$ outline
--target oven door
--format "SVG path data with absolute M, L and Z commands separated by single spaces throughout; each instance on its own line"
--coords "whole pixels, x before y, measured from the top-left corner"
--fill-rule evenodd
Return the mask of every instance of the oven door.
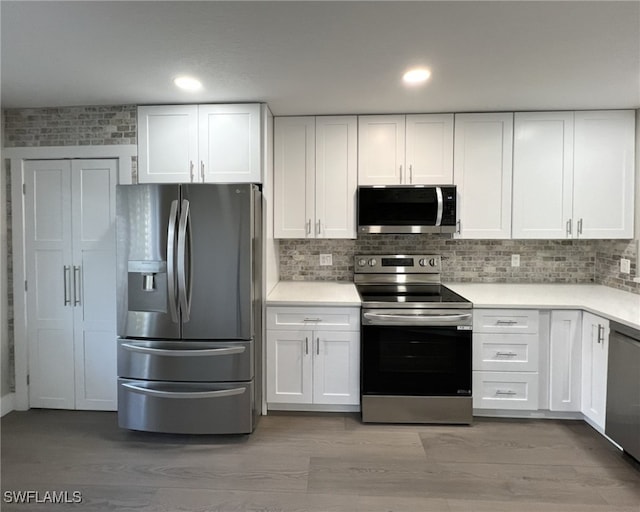
M 432 311 L 428 312 L 414 312 L 410 310 L 363 310 L 361 334 L 361 390 L 363 395 L 430 396 L 449 397 L 453 396 L 468 397 L 472 396 L 472 349 L 471 312 Z

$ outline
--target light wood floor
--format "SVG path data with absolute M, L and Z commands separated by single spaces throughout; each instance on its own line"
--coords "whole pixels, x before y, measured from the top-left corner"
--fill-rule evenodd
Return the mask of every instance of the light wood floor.
M 638 512 L 640 508 L 640 470 L 638 464 L 620 452 L 584 423 L 573 421 L 477 419 L 472 427 L 363 425 L 353 414 L 274 414 L 263 418 L 252 436 L 196 437 L 139 433 L 118 429 L 115 413 L 33 410 L 26 412 L 13 412 L 1 419 L 2 512 L 108 511 L 289 512 L 319 511 L 372 512 L 597 512 Z M 4 492 L 20 490 L 51 491 L 81 491 L 82 504 L 10 504 Z

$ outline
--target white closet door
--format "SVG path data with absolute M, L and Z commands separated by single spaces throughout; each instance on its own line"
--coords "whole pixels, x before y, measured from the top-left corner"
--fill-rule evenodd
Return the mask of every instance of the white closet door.
M 29 399 L 31 407 L 74 409 L 74 362 L 72 290 L 72 273 L 71 186 L 71 161 L 55 160 L 50 161 L 29 161 L 25 163 L 25 222 L 27 298 L 27 330 L 29 361 Z
M 115 227 L 115 188 L 118 172 L 116 160 L 74 160 L 72 166 L 72 194 L 73 257 L 72 276 L 74 323 L 76 409 L 116 410 L 117 382 L 116 358 Z

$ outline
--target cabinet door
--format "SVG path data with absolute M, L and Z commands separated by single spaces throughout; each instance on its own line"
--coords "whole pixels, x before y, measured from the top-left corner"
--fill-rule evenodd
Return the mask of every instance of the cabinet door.
M 75 378 L 75 405 L 77 409 L 100 410 L 115 410 L 117 403 L 116 336 L 116 324 L 115 191 L 118 171 L 116 160 L 72 160 L 72 223 L 73 235 L 72 302 L 74 314 Z
M 62 160 L 47 161 L 29 161 L 25 163 L 25 233 L 26 277 L 28 284 L 26 296 L 28 321 L 27 330 L 30 380 L 29 387 L 29 405 L 32 407 L 74 409 L 74 367 L 72 273 L 71 184 L 71 162 Z
M 571 225 L 573 194 L 573 112 L 536 112 L 534 113 L 516 113 L 514 127 L 513 208 L 513 238 L 520 239 L 534 238 L 553 239 L 571 238 Z
M 608 355 L 609 321 L 596 316 L 590 313 L 584 312 L 582 326 L 582 403 L 581 410 L 584 415 L 593 421 L 600 429 L 604 431 L 606 412 L 607 373 Z
M 312 387 L 313 383 L 313 332 L 302 330 L 298 331 L 290 330 L 283 331 L 275 330 L 267 330 L 267 387 L 266 394 L 268 403 L 286 403 L 309 404 L 313 401 Z
M 633 111 L 599 111 L 597 112 L 575 112 L 574 196 L 574 222 L 578 238 L 633 238 L 634 200 L 634 167 L 635 119 Z
M 581 405 L 581 311 L 553 311 L 551 315 L 550 350 L 550 386 L 549 409 L 553 411 L 580 411 Z
M 317 404 L 359 404 L 360 399 L 359 376 L 359 333 L 346 331 L 314 331 L 314 349 L 313 402 Z
M 315 232 L 317 238 L 356 238 L 355 208 L 357 184 L 357 116 L 341 116 L 337 117 L 316 117 L 316 132 L 315 150 L 316 158 L 315 173 Z
M 261 109 L 259 104 L 239 104 L 235 105 L 198 105 L 199 133 L 199 171 L 201 175 L 201 181 L 216 183 L 261 183 L 261 144 L 260 115 Z
M 200 181 L 196 168 L 198 164 L 198 107 L 194 105 L 177 105 L 173 106 L 154 106 L 138 107 L 138 183 L 171 183 Z
M 457 186 L 461 238 L 498 239 L 510 238 L 511 230 L 512 152 L 513 114 L 461 114 L 455 116 L 454 161 L 454 182 Z
M 408 184 L 424 184 L 437 185 L 453 183 L 453 114 L 427 114 L 423 115 L 406 115 L 406 148 L 405 155 L 407 170 Z
M 363 185 L 394 185 L 408 183 L 404 177 L 405 149 L 405 115 L 383 115 L 381 116 L 358 116 L 358 184 Z
M 314 208 L 315 186 L 314 182 L 315 172 L 315 117 L 276 117 L 274 123 L 274 238 L 314 238 L 315 215 Z

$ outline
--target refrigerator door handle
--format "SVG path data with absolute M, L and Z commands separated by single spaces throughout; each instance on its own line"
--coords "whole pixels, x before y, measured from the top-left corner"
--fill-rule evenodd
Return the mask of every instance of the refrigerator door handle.
M 140 387 L 133 384 L 125 383 L 122 386 L 134 392 L 149 396 L 161 398 L 170 398 L 183 399 L 187 398 L 191 399 L 208 398 L 218 398 L 232 396 L 242 394 L 246 391 L 246 387 L 215 391 L 202 391 L 196 392 L 162 391 L 144 387 Z
M 183 199 L 182 203 L 179 223 L 178 228 L 178 247 L 177 252 L 178 264 L 177 266 L 179 299 L 183 323 L 188 322 L 190 318 L 193 271 L 190 245 L 191 241 L 190 204 L 187 199 Z
M 121 346 L 128 351 L 146 354 L 166 356 L 189 357 L 216 356 L 221 356 L 239 354 L 246 352 L 246 347 L 242 346 L 236 347 L 214 348 L 207 349 L 181 350 L 163 349 L 137 345 L 128 343 L 123 343 Z
M 173 200 L 171 203 L 168 225 L 167 238 L 167 254 L 166 258 L 167 262 L 168 298 L 169 307 L 171 318 L 174 323 L 178 323 L 176 286 L 175 263 L 176 226 L 178 209 L 178 200 Z

